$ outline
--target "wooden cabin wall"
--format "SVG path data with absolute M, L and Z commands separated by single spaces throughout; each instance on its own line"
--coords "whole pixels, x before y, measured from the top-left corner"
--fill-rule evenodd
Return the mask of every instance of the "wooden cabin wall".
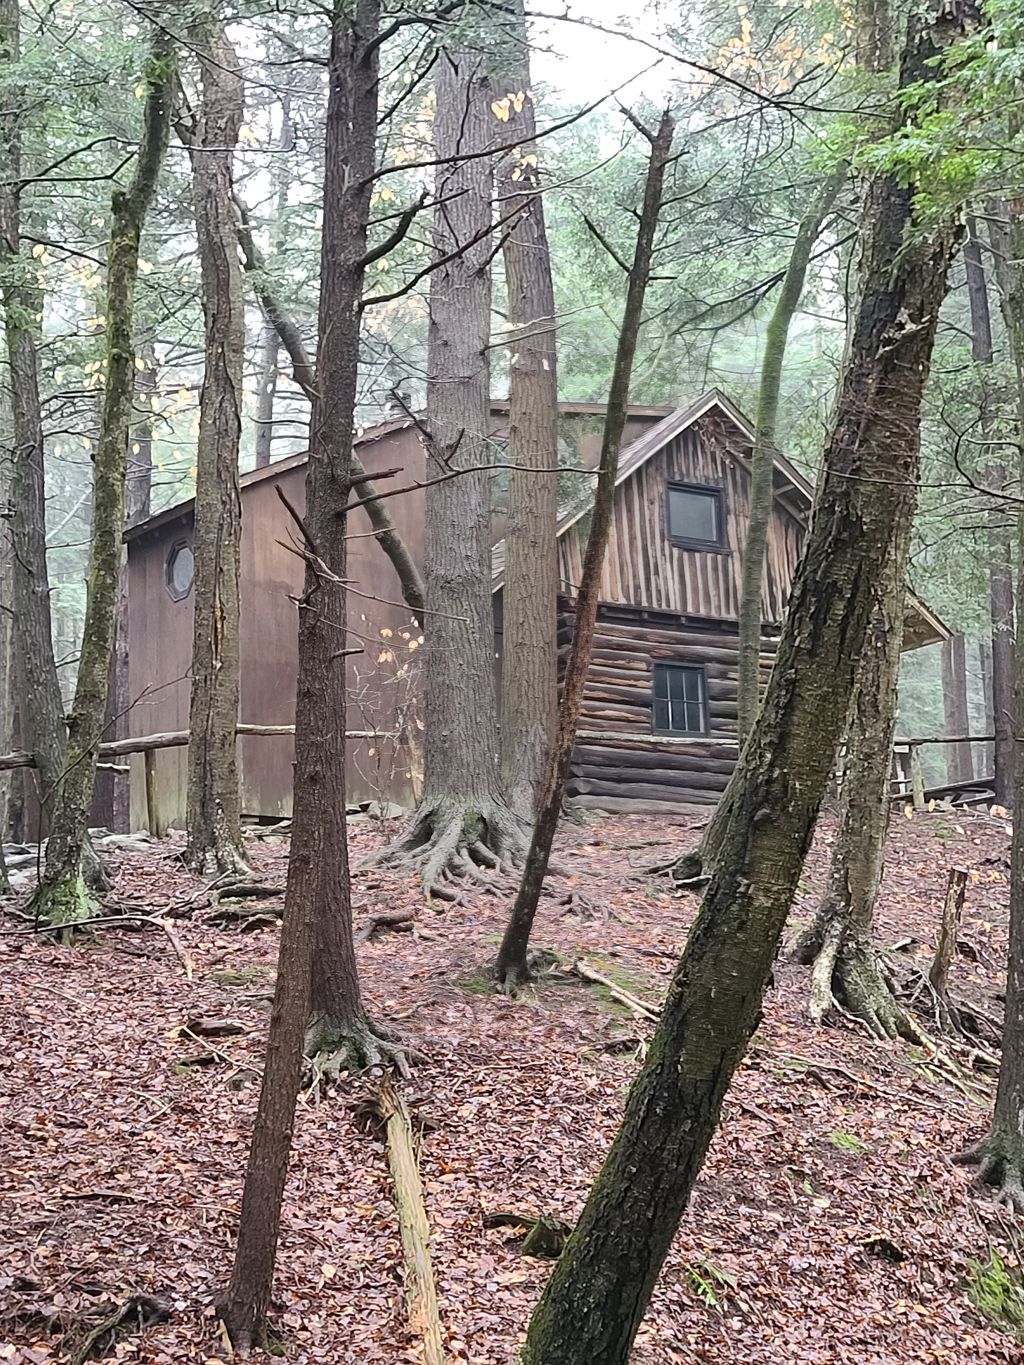
M 737 759 L 738 636 L 733 623 L 703 622 L 635 610 L 631 612 L 607 603 L 600 610 L 567 793 L 575 803 L 606 809 L 667 809 L 687 805 L 714 805 L 723 791 Z M 658 662 L 701 666 L 705 672 L 709 731 L 705 737 L 675 737 L 653 734 L 653 665 Z M 563 597 L 559 609 L 559 648 L 563 659 L 572 633 L 572 605 Z M 774 659 L 776 639 L 766 636 L 762 644 L 762 675 L 765 683 Z
M 653 456 L 616 490 L 614 524 L 600 589 L 603 601 L 722 620 L 738 617 L 741 573 L 741 553 L 749 507 L 749 474 L 727 451 L 713 424 L 700 419 Z M 667 535 L 665 501 L 667 483 L 674 481 L 711 485 L 723 489 L 726 546 L 720 551 L 686 550 L 672 544 Z M 800 522 L 776 501 L 769 530 L 761 614 L 766 621 L 779 622 L 784 614 L 805 531 Z M 560 542 L 560 574 L 563 591 L 573 592 L 581 577 L 588 524 L 586 517 L 563 535 Z
M 304 509 L 304 465 L 286 460 L 243 476 L 241 569 L 241 721 L 281 726 L 294 723 L 297 659 L 296 598 L 301 594 L 304 565 L 290 549 L 295 529 L 276 491 L 279 486 L 300 515 Z M 366 513 L 360 509 L 350 516 L 348 625 L 352 644 L 362 644 L 365 653 L 348 659 L 349 729 L 390 732 L 401 717 L 417 735 L 414 698 L 420 634 L 402 600 L 396 573 L 372 535 Z M 130 603 L 129 672 L 131 697 L 141 697 L 130 714 L 130 735 L 185 729 L 188 723 L 193 597 L 174 602 L 166 588 L 166 559 L 174 544 L 192 537 L 192 508 L 131 540 L 129 546 Z M 291 812 L 294 745 L 291 737 L 252 736 L 238 740 L 243 815 L 282 818 Z M 377 800 L 412 801 L 418 758 L 416 746 L 383 739 L 352 742 L 349 747 L 348 792 L 352 804 Z M 361 458 L 371 473 L 402 466 L 392 485 L 423 479 L 424 453 L 414 430 L 405 427 L 360 447 Z M 187 792 L 186 750 L 162 749 L 156 759 L 161 818 L 169 825 L 184 826 Z M 422 561 L 422 493 L 391 499 L 392 516 L 418 561 Z M 138 829 L 147 822 L 142 758 L 131 759 L 132 825 Z

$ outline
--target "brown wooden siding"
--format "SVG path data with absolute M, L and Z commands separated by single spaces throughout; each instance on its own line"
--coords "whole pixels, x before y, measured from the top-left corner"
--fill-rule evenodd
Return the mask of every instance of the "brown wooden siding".
M 749 505 L 749 474 L 729 451 L 712 424 L 702 419 L 679 435 L 624 482 L 616 491 L 614 526 L 601 583 L 601 600 L 720 620 L 735 620 L 738 615 L 742 547 Z M 720 552 L 682 549 L 669 541 L 666 529 L 665 497 L 667 484 L 674 481 L 709 485 L 722 489 L 726 544 Z M 802 523 L 776 500 L 769 531 L 762 610 L 765 621 L 779 622 L 784 614 L 804 533 Z M 568 529 L 560 540 L 560 569 L 563 591 L 573 592 L 580 579 L 589 519 L 585 518 Z
M 695 623 L 652 612 L 630 611 L 608 604 L 601 606 L 567 794 L 582 803 L 616 809 L 638 803 L 669 806 L 713 804 L 724 789 L 737 757 L 737 632 L 731 622 Z M 703 667 L 706 685 L 708 733 L 703 737 L 669 737 L 653 734 L 653 670 L 655 663 L 676 663 Z M 572 630 L 572 605 L 563 598 L 559 612 L 559 642 L 563 658 Z M 777 641 L 768 635 L 762 641 L 762 677 L 767 681 Z

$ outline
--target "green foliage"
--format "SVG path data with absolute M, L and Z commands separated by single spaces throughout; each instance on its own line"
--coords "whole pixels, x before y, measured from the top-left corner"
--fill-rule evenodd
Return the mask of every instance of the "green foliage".
M 707 1307 L 721 1313 L 725 1311 L 728 1291 L 737 1289 L 738 1281 L 735 1275 L 707 1260 L 702 1260 L 686 1269 L 685 1274 L 687 1282 L 694 1293 Z
M 864 1155 L 868 1149 L 865 1144 L 852 1134 L 840 1130 L 828 1133 L 828 1139 L 830 1143 L 842 1151 L 857 1155 Z

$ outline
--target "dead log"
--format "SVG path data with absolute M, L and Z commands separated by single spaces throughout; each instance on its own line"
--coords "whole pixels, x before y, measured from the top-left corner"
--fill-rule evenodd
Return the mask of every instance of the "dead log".
M 659 1010 L 618 985 L 608 977 L 597 971 L 585 961 L 581 959 L 574 964 L 573 971 L 584 980 L 604 987 L 615 999 L 635 1013 L 655 1021 L 659 1018 Z
M 430 1234 L 408 1108 L 386 1076 L 380 1086 L 379 1111 L 386 1124 L 387 1148 L 405 1262 L 405 1287 L 409 1325 L 421 1344 L 423 1365 L 445 1365 L 446 1359 L 430 1250 Z
M 945 1003 L 948 999 L 948 982 L 949 974 L 957 949 L 957 944 L 964 906 L 969 869 L 961 866 L 950 867 L 939 935 L 935 953 L 928 974 L 928 981 L 939 1000 Z

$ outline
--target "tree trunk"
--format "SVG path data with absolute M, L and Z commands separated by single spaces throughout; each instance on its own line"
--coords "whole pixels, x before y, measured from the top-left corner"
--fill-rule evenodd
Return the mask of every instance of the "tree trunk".
M 488 866 L 521 856 L 525 841 L 523 826 L 498 794 L 497 745 L 488 461 L 489 395 L 491 163 L 482 153 L 493 139 L 492 91 L 483 56 L 474 50 L 440 51 L 435 69 L 436 107 L 434 141 L 436 158 L 444 160 L 437 173 L 434 248 L 438 264 L 430 277 L 427 387 L 428 479 L 462 469 L 461 476 L 427 485 L 425 496 L 425 575 L 427 608 L 424 706 L 425 744 L 423 797 L 408 829 L 382 856 L 382 861 L 419 867 L 426 896 L 456 900 L 460 878 L 475 875 L 476 861 Z
M 966 641 L 961 632 L 942 642 L 941 669 L 945 733 L 949 736 L 964 736 L 969 734 L 969 720 L 966 667 Z M 971 749 L 969 744 L 946 745 L 948 783 L 968 781 L 973 777 Z
M 255 462 L 257 468 L 268 466 L 272 459 L 274 434 L 274 410 L 278 376 L 280 338 L 271 320 L 267 319 L 261 329 L 256 421 Z M 277 153 L 272 166 L 272 179 L 274 190 L 273 251 L 278 255 L 285 245 L 284 222 L 291 176 L 291 159 L 288 154 L 294 144 L 295 132 L 291 117 L 291 93 L 285 89 L 280 96 L 281 121 Z
M 103 729 L 109 671 L 114 641 L 122 540 L 127 453 L 135 375 L 132 321 L 140 233 L 153 195 L 169 132 L 172 77 L 171 52 L 166 34 L 157 29 L 148 66 L 143 136 L 130 187 L 113 193 L 111 234 L 107 260 L 106 375 L 100 429 L 93 469 L 93 516 L 86 609 L 75 694 L 68 723 L 67 763 L 56 796 L 44 872 L 36 896 L 36 913 L 42 923 L 61 925 L 90 915 L 91 903 L 80 869 L 95 779 L 97 750 Z
M 14 555 L 10 536 L 4 524 L 0 529 L 0 747 L 6 750 L 13 747 L 15 690 L 14 679 L 13 589 Z M 10 888 L 2 844 L 10 837 L 10 802 L 13 778 L 11 772 L 0 772 L 0 895 L 8 893 Z M 0 514 L 6 513 L 10 504 L 11 461 L 6 452 L 0 451 Z M 0 423 L 10 430 L 10 409 L 5 395 L 0 394 Z
M 523 0 L 513 0 L 508 41 L 512 53 L 508 81 L 494 92 L 499 100 L 511 93 L 523 99 L 520 110 L 509 100 L 508 139 L 520 137 L 520 147 L 499 162 L 496 178 L 501 213 L 520 212 L 507 231 L 503 249 L 506 282 L 510 355 L 509 477 L 505 564 L 500 715 L 500 771 L 502 788 L 513 811 L 527 823 L 533 820 L 557 723 L 557 629 L 558 405 L 554 287 L 537 160 L 535 109 L 531 89 L 527 27 Z
M 751 463 L 749 506 L 742 558 L 742 570 L 738 620 L 738 726 L 741 745 L 753 726 L 760 700 L 761 602 L 765 556 L 774 498 L 775 438 L 783 366 L 791 322 L 800 302 L 812 252 L 824 222 L 847 178 L 845 162 L 827 178 L 799 225 L 780 293 L 768 324 L 764 344 Z
M 665 173 L 670 160 L 675 124 L 669 112 L 663 113 L 657 134 L 646 133 L 651 147 L 641 214 L 605 420 L 597 487 L 574 614 L 573 634 L 562 686 L 556 740 L 549 757 L 545 785 L 519 889 L 496 960 L 495 976 L 499 983 L 513 985 L 529 979 L 528 946 L 564 796 L 589 666 L 598 608 L 600 581 L 613 519 L 618 457 L 628 409 L 629 389 L 661 207 Z
M 244 87 L 237 56 L 219 23 L 208 17 L 193 26 L 193 39 L 200 57 L 202 100 L 197 130 L 190 147 L 205 326 L 205 361 L 200 403 L 193 549 L 195 561 L 188 779 L 186 864 L 200 874 L 248 870 L 242 846 L 238 760 L 235 735 L 240 695 L 239 578 L 241 510 L 238 464 L 242 407 L 245 334 L 244 302 L 232 189 L 233 156 L 244 114 Z
M 236 1350 L 243 1354 L 265 1340 L 278 1233 L 304 1045 L 321 1069 L 380 1060 L 386 1047 L 364 1012 L 354 960 L 345 801 L 346 641 L 346 511 L 350 489 L 360 310 L 377 122 L 379 0 L 359 0 L 351 21 L 337 0 L 332 23 L 326 125 L 318 355 L 306 480 L 306 513 L 301 523 L 306 571 L 299 607 L 294 800 L 290 852 L 278 976 L 262 1087 L 247 1171 L 232 1279 L 221 1313 Z
M 979 1165 L 979 1179 L 999 1187 L 1002 1197 L 1016 1212 L 1024 1212 L 1024 819 L 1014 818 L 1012 840 L 1008 960 L 1001 1058 L 996 1098 L 990 1129 L 982 1141 L 956 1158 L 963 1163 Z M 999 265 L 1001 298 L 1016 380 L 1018 432 L 1024 431 L 1024 220 L 1020 213 L 1020 201 L 1013 201 L 1007 210 L 1010 218 L 998 233 L 997 261 Z M 1014 654 L 1014 724 L 1013 791 L 1015 812 L 1024 810 L 1024 631 L 1017 631 Z M 1017 560 L 1017 602 L 1024 601 L 1024 508 L 1018 511 Z M 1020 456 L 1020 476 L 1024 483 L 1024 456 Z
M 718 1122 L 724 1094 L 760 1016 L 762 999 L 852 697 L 855 669 L 868 635 L 874 593 L 897 533 L 913 516 L 918 476 L 920 407 L 955 234 L 952 225 L 930 232 L 915 220 L 913 187 L 881 170 L 868 183 L 860 230 L 860 287 L 824 460 L 817 501 L 765 701 L 723 800 L 728 820 L 720 858 L 672 981 L 658 1027 L 626 1105 L 624 1119 L 580 1218 L 533 1315 L 522 1357 L 525 1365 L 624 1365 L 656 1279 Z M 900 85 L 937 79 L 931 60 L 955 38 L 960 26 L 946 12 L 930 26 L 911 20 Z
M 885 841 L 890 809 L 890 780 L 906 590 L 905 579 L 911 529 L 910 522 L 899 526 L 880 581 L 867 641 L 860 658 L 846 730 L 846 761 L 842 781 L 838 825 L 825 893 L 812 922 L 800 937 L 794 954 L 800 962 L 813 965 L 810 1012 L 815 1022 L 822 1024 L 835 1002 L 864 1021 L 873 1035 L 920 1041 L 920 1032 L 897 1003 L 873 942 L 873 914 L 884 867 Z
M 1012 718 L 1014 609 L 1011 536 L 1005 525 L 1008 510 L 996 497 L 989 516 L 988 543 L 989 603 L 991 630 L 991 685 L 985 703 L 991 708 L 994 742 L 994 794 L 997 802 L 1009 808 L 1013 798 L 1013 743 Z M 990 388 L 993 347 L 989 296 L 976 220 L 968 214 L 968 235 L 963 251 L 971 319 L 973 359 L 978 366 L 981 391 L 981 431 L 984 439 L 993 436 L 995 396 Z M 981 475 L 987 487 L 1002 492 L 1008 484 L 1007 470 L 1000 461 L 991 461 Z
M 53 651 L 50 593 L 47 565 L 43 435 L 37 364 L 38 319 L 44 305 L 30 261 L 21 254 L 23 124 L 29 103 L 9 84 L 0 117 L 0 265 L 4 268 L 2 293 L 12 416 L 12 442 L 9 497 L 9 523 L 13 560 L 13 601 L 21 682 L 20 711 L 22 744 L 30 743 L 37 756 L 40 804 L 47 813 L 64 771 L 66 744 L 65 714 Z M 0 0 L 0 60 L 14 72 L 20 59 L 19 0 Z

